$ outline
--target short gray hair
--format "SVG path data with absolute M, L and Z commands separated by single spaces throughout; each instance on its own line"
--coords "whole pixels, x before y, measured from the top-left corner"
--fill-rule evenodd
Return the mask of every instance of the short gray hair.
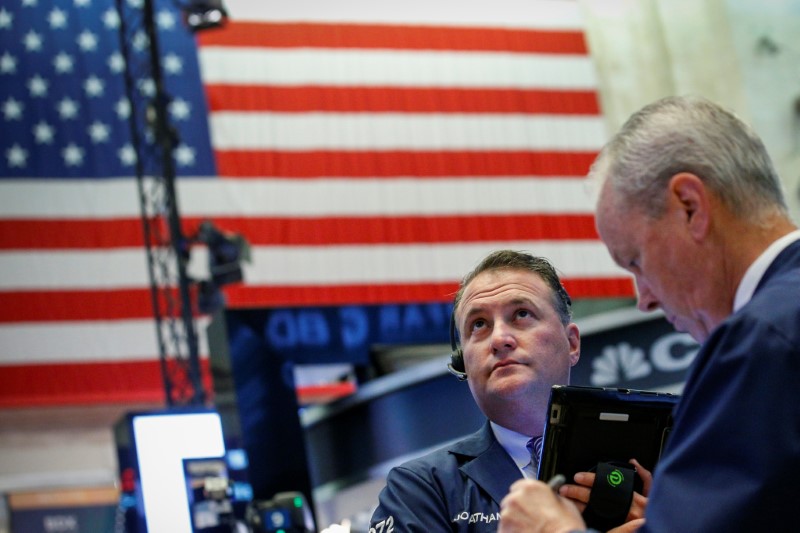
M 695 96 L 665 97 L 645 107 L 630 117 L 613 139 L 604 147 L 590 171 L 590 179 L 608 181 L 613 190 L 621 194 L 627 205 L 634 205 L 653 218 L 659 218 L 664 212 L 665 189 L 670 178 L 681 171 L 697 175 L 721 200 L 730 210 L 742 219 L 761 225 L 769 217 L 776 214 L 788 215 L 782 184 L 762 141 L 752 129 L 733 114 L 707 99 Z

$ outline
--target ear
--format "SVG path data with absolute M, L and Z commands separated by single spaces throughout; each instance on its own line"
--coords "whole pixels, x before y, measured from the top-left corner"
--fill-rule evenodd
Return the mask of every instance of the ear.
M 709 192 L 702 180 L 694 174 L 683 172 L 675 175 L 669 181 L 668 189 L 670 196 L 670 204 L 682 218 L 691 236 L 697 240 L 702 240 L 709 231 L 711 216 L 711 206 Z
M 580 356 L 580 336 L 578 326 L 574 323 L 569 323 L 566 328 L 567 336 L 570 348 L 569 355 L 570 366 L 574 366 L 578 363 Z

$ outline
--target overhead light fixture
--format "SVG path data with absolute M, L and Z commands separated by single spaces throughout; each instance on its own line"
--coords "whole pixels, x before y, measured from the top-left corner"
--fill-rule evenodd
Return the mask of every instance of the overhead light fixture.
M 186 23 L 192 31 L 196 31 L 223 26 L 227 20 L 228 14 L 223 4 L 222 0 L 191 0 L 182 7 L 184 14 Z

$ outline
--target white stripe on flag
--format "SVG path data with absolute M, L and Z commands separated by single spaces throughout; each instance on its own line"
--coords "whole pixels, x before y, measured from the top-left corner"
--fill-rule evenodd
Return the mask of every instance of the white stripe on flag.
M 585 55 L 436 51 L 413 52 L 390 50 L 350 50 L 239 48 L 205 46 L 199 56 L 204 82 L 209 84 L 304 85 L 471 88 L 568 89 L 596 89 L 597 81 L 593 61 Z
M 623 274 L 610 258 L 600 241 L 524 241 L 520 242 L 493 242 L 417 245 L 285 246 L 253 246 L 251 250 L 252 262 L 243 264 L 247 285 L 378 284 L 388 282 L 447 282 L 459 279 L 469 267 L 491 251 L 502 248 L 525 250 L 547 257 L 561 268 L 565 277 L 591 277 L 618 276 Z M 0 290 L 74 289 L 115 289 L 145 287 L 149 285 L 144 249 L 123 248 L 106 250 L 9 252 L 0 254 L 0 269 L 5 275 L 0 278 Z M 202 247 L 193 250 L 188 274 L 199 279 L 208 278 L 207 249 Z
M 584 24 L 579 3 L 574 1 L 554 0 L 495 0 L 489 4 L 480 0 L 460 0 L 456 6 L 447 2 L 432 2 L 428 0 L 406 0 L 402 2 L 363 2 L 359 0 L 341 0 L 334 2 L 321 2 L 317 0 L 270 1 L 266 0 L 226 0 L 226 6 L 232 19 L 258 21 L 295 21 L 402 24 L 492 26 L 528 28 L 533 27 L 555 29 L 583 29 Z
M 100 362 L 153 360 L 158 358 L 158 351 L 154 321 L 150 319 L 134 320 L 79 322 L 57 322 L 26 324 L 0 324 L 0 345 L 4 347 L 0 354 L 0 365 L 49 363 L 56 362 Z M 197 318 L 199 353 L 204 358 L 208 353 L 208 344 L 203 331 L 210 321 L 207 317 Z
M 544 150 L 599 151 L 606 138 L 604 122 L 600 116 L 587 117 L 526 115 L 472 114 L 351 113 L 256 113 L 218 112 L 211 115 L 212 142 L 219 150 L 256 149 L 298 150 Z
M 624 272 L 610 259 L 604 246 L 598 241 L 539 241 L 535 242 L 487 242 L 471 244 L 399 245 L 303 247 L 253 247 L 253 266 L 244 264 L 244 272 L 249 284 L 301 285 L 318 283 L 331 284 L 406 282 L 448 282 L 460 279 L 468 269 L 490 252 L 499 249 L 526 250 L 549 259 L 556 265 L 565 265 L 560 270 L 564 277 L 588 277 L 625 276 Z
M 381 180 L 320 178 L 310 180 L 273 178 L 267 179 L 244 178 L 240 179 L 184 178 L 178 181 L 178 198 L 181 215 L 188 216 L 362 216 L 546 213 L 592 213 L 594 208 L 590 184 L 581 178 L 525 177 L 516 178 L 486 176 L 478 178 L 442 178 L 428 179 L 394 178 Z M 59 180 L 30 182 L 6 180 L 0 182 L 0 210 L 6 217 L 26 219 L 113 218 L 128 218 L 141 216 L 135 179 L 101 180 Z

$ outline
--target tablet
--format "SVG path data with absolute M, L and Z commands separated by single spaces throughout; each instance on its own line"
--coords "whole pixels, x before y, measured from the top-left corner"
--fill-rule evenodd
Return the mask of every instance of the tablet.
M 669 393 L 615 388 L 605 388 L 557 385 L 552 387 L 549 404 L 549 414 L 544 433 L 542 457 L 538 472 L 538 479 L 548 481 L 558 474 L 564 475 L 568 483 L 572 481 L 575 473 L 595 470 L 599 462 L 610 462 L 626 463 L 634 457 L 643 467 L 653 472 L 672 428 L 673 419 L 672 412 L 679 399 L 678 395 Z M 636 476 L 634 489 L 641 493 L 641 480 Z

